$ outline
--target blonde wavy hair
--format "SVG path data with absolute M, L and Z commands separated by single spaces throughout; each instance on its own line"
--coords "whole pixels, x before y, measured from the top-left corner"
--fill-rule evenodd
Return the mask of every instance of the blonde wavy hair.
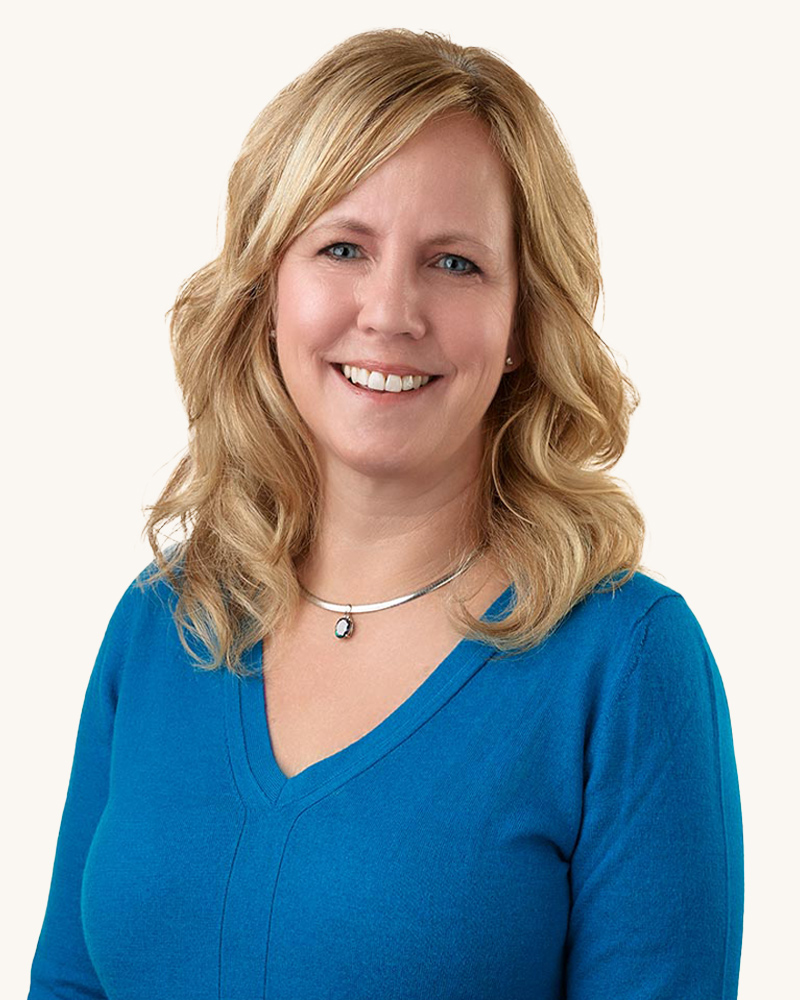
M 498 56 L 480 47 L 463 47 L 438 34 L 396 29 L 361 33 L 339 44 L 279 93 L 254 121 L 229 178 L 224 245 L 219 255 L 185 281 L 171 310 L 171 345 L 189 424 L 189 446 L 150 512 L 144 531 L 156 557 L 146 580 L 168 579 L 179 597 L 173 613 L 183 645 L 200 667 L 244 673 L 243 652 L 282 627 L 301 600 L 296 568 L 315 540 L 319 515 L 320 475 L 310 434 L 283 384 L 271 338 L 277 271 L 287 246 L 305 229 L 435 117 L 465 112 L 484 122 L 512 180 L 519 289 L 514 328 L 523 363 L 504 377 L 487 413 L 474 529 L 517 590 L 513 608 L 503 621 L 480 621 L 457 602 L 447 609 L 462 634 L 510 652 L 533 648 L 548 634 L 576 603 L 596 588 L 621 586 L 639 568 L 644 532 L 643 517 L 623 485 L 608 474 L 623 452 L 638 394 L 592 325 L 602 285 L 592 211 L 557 125 L 533 89 Z M 161 550 L 158 535 L 170 523 L 180 524 L 184 539 Z M 208 658 L 190 648 L 187 633 L 201 640 Z

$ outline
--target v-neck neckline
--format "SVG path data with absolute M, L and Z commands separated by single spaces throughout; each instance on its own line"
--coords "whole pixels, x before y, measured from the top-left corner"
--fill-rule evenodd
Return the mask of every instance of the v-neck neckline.
M 291 777 L 286 776 L 276 761 L 270 736 L 262 673 L 263 645 L 261 639 L 247 650 L 242 658 L 250 676 L 242 678 L 227 671 L 226 680 L 229 747 L 240 793 L 248 800 L 264 802 L 264 798 L 276 805 L 303 799 L 316 792 L 324 793 L 339 785 L 389 752 L 429 719 L 496 651 L 486 643 L 462 639 L 413 692 L 385 718 L 363 736 L 336 752 L 311 764 Z M 513 583 L 485 611 L 480 620 L 498 620 L 505 617 L 514 592 Z

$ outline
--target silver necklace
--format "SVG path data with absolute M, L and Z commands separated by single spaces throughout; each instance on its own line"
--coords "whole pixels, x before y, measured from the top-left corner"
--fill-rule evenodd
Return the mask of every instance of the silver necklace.
M 323 600 L 310 593 L 300 583 L 300 589 L 305 598 L 320 608 L 338 613 L 342 616 L 337 619 L 334 630 L 334 634 L 337 639 L 344 639 L 353 635 L 356 626 L 351 615 L 358 613 L 365 613 L 383 610 L 400 605 L 427 594 L 450 582 L 468 569 L 485 547 L 480 545 L 470 555 L 464 564 L 455 571 L 421 589 L 406 595 L 382 602 L 358 605 L 336 603 Z

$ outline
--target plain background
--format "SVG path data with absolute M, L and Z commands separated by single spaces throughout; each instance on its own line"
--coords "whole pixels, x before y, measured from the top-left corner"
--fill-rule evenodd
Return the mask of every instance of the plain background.
M 397 26 L 436 31 L 499 52 L 539 92 L 561 126 L 596 214 L 604 266 L 605 311 L 596 324 L 642 392 L 628 451 L 618 468 L 645 512 L 650 531 L 644 562 L 686 598 L 705 630 L 726 686 L 736 747 L 745 830 L 746 914 L 739 997 L 788 996 L 796 963 L 796 741 L 796 435 L 798 222 L 795 52 L 788 4 L 568 2 L 526 5 L 522 16 L 506 4 L 300 4 L 167 2 L 114 5 L 82 1 L 18 6 L 6 25 L 2 66 L 4 104 L 3 381 L 6 664 L 2 710 L 4 894 L 10 919 L 3 934 L 3 995 L 24 997 L 44 911 L 85 686 L 106 624 L 122 591 L 151 556 L 141 537 L 144 505 L 154 500 L 185 444 L 186 426 L 174 380 L 164 317 L 182 280 L 217 253 L 226 178 L 250 123 L 275 92 L 334 44 L 359 30 Z

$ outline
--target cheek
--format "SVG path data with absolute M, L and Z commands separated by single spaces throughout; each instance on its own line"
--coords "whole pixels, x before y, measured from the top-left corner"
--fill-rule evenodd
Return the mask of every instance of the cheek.
M 437 317 L 437 327 L 447 344 L 448 355 L 463 368 L 473 368 L 485 373 L 487 366 L 491 368 L 501 354 L 505 358 L 507 344 L 511 330 L 511 311 L 501 302 L 462 298 L 448 308 L 440 310 Z
M 325 332 L 348 318 L 352 311 L 352 290 L 345 282 L 337 281 L 308 269 L 289 267 L 279 272 L 277 286 L 277 311 L 278 321 L 284 329 L 302 330 L 307 334 L 324 336 Z

